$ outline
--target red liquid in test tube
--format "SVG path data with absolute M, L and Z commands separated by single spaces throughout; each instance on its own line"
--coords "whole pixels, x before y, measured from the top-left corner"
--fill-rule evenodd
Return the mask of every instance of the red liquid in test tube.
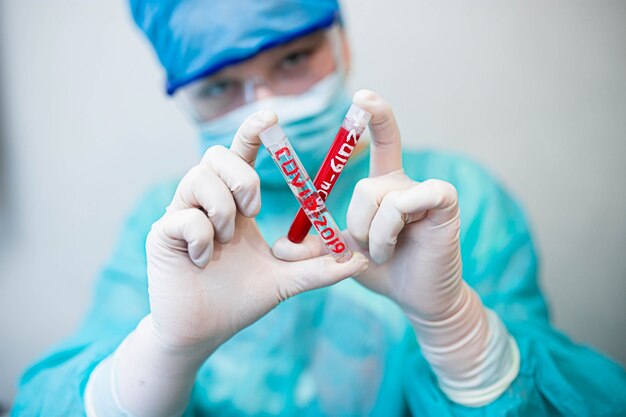
M 321 198 L 326 200 L 334 186 L 371 117 L 370 113 L 353 104 L 350 108 L 313 182 L 314 186 L 318 191 Z M 294 219 L 288 233 L 288 239 L 295 243 L 300 243 L 306 236 L 311 228 L 311 224 L 304 210 L 300 209 Z

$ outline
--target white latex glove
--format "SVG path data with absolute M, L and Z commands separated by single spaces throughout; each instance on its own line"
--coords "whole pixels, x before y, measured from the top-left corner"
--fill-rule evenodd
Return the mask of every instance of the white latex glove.
M 438 376 L 440 385 L 450 398 L 465 405 L 476 406 L 492 401 L 504 391 L 517 374 L 519 363 L 517 347 L 495 313 L 483 307 L 478 295 L 463 281 L 459 239 L 460 219 L 456 189 L 451 184 L 438 180 L 429 180 L 419 183 L 406 176 L 402 168 L 400 133 L 390 106 L 374 92 L 362 90 L 355 94 L 354 103 L 373 114 L 369 126 L 372 137 L 370 171 L 370 177 L 360 181 L 355 188 L 347 214 L 348 234 L 376 264 L 356 279 L 364 286 L 393 300 L 402 308 L 416 330 L 423 353 Z M 279 239 L 273 247 L 274 254 L 283 259 L 296 260 L 321 254 L 323 246 L 310 235 L 300 244 L 293 244 L 285 238 Z
M 350 276 L 358 275 L 369 266 L 365 256 L 357 254 L 345 263 L 336 263 L 332 256 L 324 254 L 304 261 L 288 262 L 275 258 L 260 233 L 254 219 L 260 208 L 260 180 L 253 167 L 260 141 L 257 135 L 278 120 L 272 112 L 260 111 L 247 118 L 236 134 L 230 149 L 216 146 L 207 150 L 200 164 L 191 169 L 182 180 L 165 215 L 154 224 L 147 240 L 147 251 L 150 305 L 151 313 L 119 347 L 113 356 L 111 370 L 112 396 L 120 409 L 136 416 L 168 416 L 180 414 L 186 405 L 197 370 L 207 357 L 226 340 L 267 313 L 282 301 L 301 292 L 330 285 Z M 106 385 L 90 381 L 91 387 Z

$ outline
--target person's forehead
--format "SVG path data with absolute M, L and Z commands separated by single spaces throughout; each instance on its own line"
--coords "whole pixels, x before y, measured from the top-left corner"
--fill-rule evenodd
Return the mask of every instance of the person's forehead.
M 320 30 L 313 33 L 302 36 L 282 45 L 278 45 L 267 50 L 263 51 L 244 61 L 227 67 L 208 78 L 218 78 L 231 75 L 246 75 L 247 72 L 266 66 L 275 64 L 277 60 L 282 60 L 287 55 L 303 49 L 315 47 L 322 45 L 327 40 L 326 35 L 324 30 Z

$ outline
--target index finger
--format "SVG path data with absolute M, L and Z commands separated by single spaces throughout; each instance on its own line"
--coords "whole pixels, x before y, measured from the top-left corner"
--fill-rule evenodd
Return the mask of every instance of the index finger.
M 372 114 L 369 124 L 372 139 L 370 159 L 370 177 L 383 175 L 398 170 L 402 168 L 401 140 L 400 132 L 390 105 L 376 93 L 368 90 L 360 90 L 353 95 L 353 103 Z
M 237 131 L 229 149 L 251 166 L 254 167 L 256 156 L 261 143 L 259 138 L 259 134 L 271 126 L 277 123 L 278 118 L 275 113 L 267 110 L 260 110 L 247 117 Z

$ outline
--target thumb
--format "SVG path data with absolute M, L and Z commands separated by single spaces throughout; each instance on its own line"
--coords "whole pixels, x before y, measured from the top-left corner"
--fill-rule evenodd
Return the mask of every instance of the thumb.
M 301 243 L 296 243 L 292 242 L 285 236 L 280 237 L 274 244 L 271 249 L 274 256 L 279 259 L 286 261 L 298 261 L 322 256 L 328 253 L 328 251 L 319 236 L 315 235 L 307 235 Z
M 285 262 L 283 265 L 286 270 L 278 284 L 279 294 L 282 301 L 300 293 L 311 290 L 329 286 L 349 277 L 356 276 L 367 270 L 369 263 L 366 257 L 362 253 L 355 252 L 350 260 L 342 263 L 336 262 L 331 255 L 326 255 L 300 261 L 290 262 Z

